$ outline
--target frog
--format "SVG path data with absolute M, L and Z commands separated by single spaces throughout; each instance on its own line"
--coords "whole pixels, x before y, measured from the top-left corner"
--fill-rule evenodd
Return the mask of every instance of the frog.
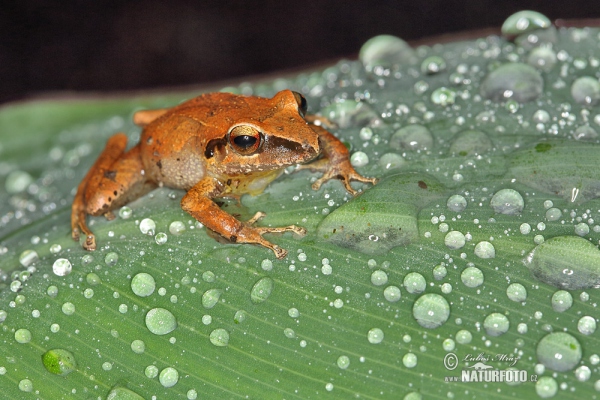
M 113 211 L 159 187 L 185 190 L 180 206 L 217 237 L 231 243 L 259 245 L 271 250 L 278 259 L 286 258 L 287 250 L 265 239 L 262 235 L 289 232 L 302 238 L 307 232 L 305 228 L 294 225 L 280 227 L 256 226 L 256 222 L 267 215 L 261 211 L 245 222 L 220 208 L 219 199 L 227 198 L 240 199 L 242 195 L 259 195 L 289 167 L 296 166 L 298 170 L 306 169 L 323 174 L 311 186 L 316 191 L 327 181 L 337 178 L 351 195 L 355 196 L 359 193 L 349 184 L 354 181 L 375 185 L 378 179 L 361 176 L 351 164 L 347 147 L 327 129 L 336 126 L 323 117 L 307 114 L 307 101 L 300 93 L 290 90 L 282 90 L 270 98 L 221 92 L 207 93 L 170 108 L 137 111 L 133 116 L 133 122 L 142 128 L 139 142 L 127 150 L 128 137 L 122 133 L 117 133 L 109 138 L 104 149 L 78 186 L 72 205 L 71 222 L 72 238 L 80 243 L 80 235 L 84 235 L 82 246 L 85 250 L 94 251 L 97 246 L 95 236 L 87 224 L 87 217 L 103 216 L 110 221 L 115 218 Z

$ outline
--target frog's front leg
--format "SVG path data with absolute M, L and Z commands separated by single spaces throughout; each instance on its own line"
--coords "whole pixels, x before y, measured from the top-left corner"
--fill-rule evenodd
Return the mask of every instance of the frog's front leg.
M 367 183 L 376 184 L 378 180 L 375 178 L 370 178 L 364 177 L 358 173 L 350 163 L 349 152 L 345 145 L 331 133 L 322 127 L 314 125 L 311 128 L 319 135 L 319 143 L 322 148 L 323 157 L 314 162 L 300 166 L 300 169 L 308 169 L 323 172 L 323 176 L 313 183 L 312 188 L 317 191 L 322 184 L 332 179 L 339 179 L 350 194 L 355 195 L 359 193 L 350 186 L 350 181 L 357 181 Z
M 206 177 L 192 187 L 182 199 L 181 204 L 182 208 L 209 229 L 217 233 L 232 243 L 243 243 L 258 244 L 272 250 L 277 258 L 281 259 L 287 255 L 287 251 L 263 238 L 262 235 L 266 233 L 281 233 L 289 231 L 302 236 L 306 233 L 305 229 L 294 225 L 282 227 L 255 227 L 251 225 L 266 214 L 259 212 L 249 222 L 242 222 L 221 209 L 212 199 L 223 194 L 224 185 L 214 178 Z
M 148 181 L 144 175 L 139 145 L 126 152 L 127 137 L 120 132 L 109 139 L 105 148 L 78 187 L 72 206 L 71 222 L 73 239 L 79 241 L 81 232 L 86 236 L 82 248 L 92 251 L 96 249 L 96 243 L 94 235 L 87 225 L 86 221 L 87 215 L 97 216 L 104 215 L 108 219 L 115 218 L 111 211 L 141 196 L 157 186 L 153 183 Z

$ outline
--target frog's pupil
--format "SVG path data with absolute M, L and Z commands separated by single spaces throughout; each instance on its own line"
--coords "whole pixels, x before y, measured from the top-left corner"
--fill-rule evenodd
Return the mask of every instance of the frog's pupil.
M 236 145 L 242 148 L 249 148 L 255 145 L 255 144 L 257 140 L 255 137 L 246 135 L 242 135 L 235 137 L 233 140 Z

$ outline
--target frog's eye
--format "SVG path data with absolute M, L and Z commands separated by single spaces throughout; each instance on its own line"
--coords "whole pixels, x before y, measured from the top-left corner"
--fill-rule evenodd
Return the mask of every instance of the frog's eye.
M 307 112 L 307 103 L 306 99 L 299 93 L 294 91 L 292 92 L 295 98 L 298 105 L 298 110 L 301 116 L 304 118 Z
M 235 152 L 242 155 L 249 155 L 255 153 L 260 147 L 262 143 L 262 136 L 260 132 L 254 128 L 246 125 L 241 125 L 233 128 L 229 133 L 228 140 Z

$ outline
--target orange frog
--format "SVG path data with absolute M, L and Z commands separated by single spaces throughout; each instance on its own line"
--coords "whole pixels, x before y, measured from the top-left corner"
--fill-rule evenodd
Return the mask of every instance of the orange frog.
M 109 220 L 114 218 L 112 211 L 161 185 L 188 191 L 181 200 L 181 207 L 205 226 L 231 242 L 259 244 L 272 250 L 278 258 L 286 257 L 287 251 L 263 238 L 263 234 L 290 231 L 302 236 L 307 232 L 304 228 L 292 225 L 283 227 L 257 227 L 253 224 L 266 214 L 259 212 L 247 222 L 240 221 L 220 208 L 212 199 L 223 197 L 239 198 L 243 194 L 258 195 L 289 166 L 315 161 L 301 167 L 323 172 L 323 176 L 312 185 L 314 191 L 331 178 L 340 179 L 349 193 L 357 193 L 350 185 L 351 180 L 376 184 L 376 178 L 366 178 L 357 173 L 349 162 L 348 150 L 335 136 L 313 122 L 326 120 L 306 115 L 307 102 L 301 94 L 285 89 L 272 98 L 248 97 L 226 93 L 212 93 L 203 95 L 172 108 L 136 112 L 134 122 L 143 128 L 140 142 L 126 152 L 127 137 L 120 132 L 108 140 L 106 147 L 79 186 L 73 202 L 71 222 L 73 239 L 78 241 L 82 232 L 85 236 L 83 247 L 87 250 L 96 250 L 95 237 L 86 224 L 86 217 L 103 215 Z

